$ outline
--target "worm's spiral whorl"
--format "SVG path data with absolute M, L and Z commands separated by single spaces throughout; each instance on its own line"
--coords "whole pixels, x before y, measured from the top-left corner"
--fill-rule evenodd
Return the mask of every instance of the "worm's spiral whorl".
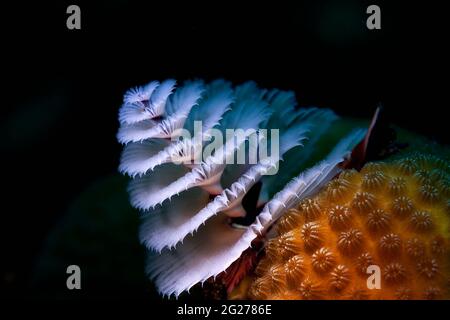
M 306 163 L 318 139 L 337 118 L 331 110 L 314 108 L 297 109 L 294 93 L 289 92 L 259 89 L 253 81 L 234 87 L 229 82 L 218 80 L 208 83 L 201 81 L 187 81 L 179 87 L 174 80 L 154 81 L 145 86 L 132 89 L 127 92 L 119 112 L 120 127 L 116 138 L 124 145 L 119 171 L 132 177 L 129 187 L 130 203 L 142 212 L 141 241 L 149 250 L 147 272 L 163 295 L 178 295 L 192 286 L 224 271 L 249 247 L 252 241 L 282 215 L 286 206 L 292 206 L 296 201 L 314 193 L 340 170 L 338 165 L 364 135 L 364 130 L 355 130 L 342 140 L 324 160 L 293 179 L 290 163 Z M 241 202 L 253 185 L 262 180 L 262 189 L 258 204 L 263 207 L 255 222 L 246 228 L 233 228 L 228 222 L 230 217 L 243 217 L 246 213 Z M 251 152 L 251 141 L 266 142 L 270 152 L 263 157 L 259 152 L 255 162 L 246 161 L 230 164 L 229 160 L 239 159 L 239 151 Z M 306 201 L 301 209 L 313 221 L 321 211 L 320 206 L 313 201 Z M 284 238 L 286 255 L 297 250 L 296 239 L 303 234 Z M 289 182 L 284 189 L 274 187 L 274 179 L 261 178 L 275 173 L 279 181 Z M 285 272 L 275 267 L 272 271 L 273 285 L 281 284 L 279 276 Z M 336 285 L 341 286 L 338 278 L 343 281 L 345 268 L 336 271 Z M 370 186 L 378 187 L 380 177 L 373 177 Z M 433 201 L 433 190 L 426 189 L 428 200 Z M 316 242 L 313 229 L 310 234 L 312 246 Z M 309 146 L 302 155 L 302 145 L 307 142 Z M 287 165 L 279 166 L 285 155 Z M 345 189 L 335 192 L 337 198 Z M 258 144 L 256 150 L 263 148 Z

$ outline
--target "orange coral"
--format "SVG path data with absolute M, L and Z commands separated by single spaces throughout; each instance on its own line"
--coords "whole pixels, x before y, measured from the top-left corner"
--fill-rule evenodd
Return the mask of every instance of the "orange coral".
M 278 235 L 266 245 L 266 254 L 259 263 L 254 279 L 249 282 L 248 297 L 259 299 L 450 299 L 450 240 L 449 163 L 434 156 L 415 155 L 390 163 L 369 163 L 359 172 L 349 169 L 332 181 L 317 196 L 302 201 L 298 207 L 287 212 L 275 225 Z M 381 289 L 367 289 L 367 267 L 375 264 L 381 269 Z

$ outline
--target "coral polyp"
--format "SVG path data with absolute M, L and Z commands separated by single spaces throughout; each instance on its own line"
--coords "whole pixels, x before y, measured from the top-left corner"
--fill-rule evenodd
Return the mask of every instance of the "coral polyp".
M 301 279 L 304 275 L 305 269 L 305 265 L 304 258 L 300 255 L 295 255 L 288 259 L 284 266 L 285 267 L 286 281 L 289 283 L 295 283 Z
M 412 214 L 412 215 L 410 219 L 410 223 L 413 229 L 417 231 L 422 232 L 429 231 L 433 226 L 433 221 L 430 213 L 426 211 L 417 211 Z
M 322 234 L 321 236 L 320 224 L 316 222 L 312 222 L 304 224 L 301 230 L 301 239 L 304 243 L 305 249 L 309 250 L 317 248 L 323 241 L 324 240 Z
M 417 159 L 407 158 L 401 159 L 403 160 L 398 161 L 398 165 L 401 173 L 408 175 L 411 174 L 415 173 L 418 169 L 418 165 L 416 164 L 420 161 Z
M 312 259 L 311 260 L 313 268 L 318 272 L 327 272 L 334 265 L 335 259 L 332 252 L 328 249 L 324 247 L 318 250 L 312 255 Z
M 421 240 L 417 238 L 412 238 L 407 241 L 406 248 L 406 252 L 412 259 L 416 260 L 424 256 L 426 248 L 425 243 Z
M 344 265 L 339 265 L 331 272 L 330 279 L 330 283 L 333 288 L 337 290 L 341 290 L 345 288 L 348 285 L 350 281 L 350 272 L 348 268 Z
M 337 179 L 330 181 L 330 182 L 327 187 L 326 192 L 329 200 L 333 202 L 334 201 L 339 201 L 345 199 L 348 195 L 351 188 L 351 186 L 350 182 L 346 179 Z
M 401 194 L 404 194 L 406 190 L 406 181 L 404 178 L 400 177 L 394 177 L 396 178 L 391 179 L 388 184 L 388 189 L 390 193 L 394 196 L 397 196 Z
M 433 202 L 437 201 L 440 194 L 438 189 L 435 187 L 429 184 L 424 184 L 426 185 L 421 186 L 419 190 L 421 198 L 425 201 L 429 202 Z
M 349 207 L 337 205 L 329 208 L 327 213 L 328 215 L 329 223 L 331 227 L 337 230 L 339 229 L 343 229 L 348 226 L 349 226 L 352 220 L 352 212 Z
M 393 201 L 391 208 L 392 213 L 399 217 L 403 217 L 407 216 L 412 213 L 414 209 L 414 205 L 412 200 L 405 196 L 400 196 Z
M 373 194 L 368 192 L 357 192 L 354 196 L 351 202 L 351 206 L 354 211 L 358 213 L 366 213 L 370 210 L 375 209 L 376 203 L 376 202 L 375 198 Z
M 249 293 L 249 295 L 253 297 L 257 297 L 260 299 L 265 299 L 269 297 L 272 293 L 272 288 L 270 287 L 270 283 L 268 279 L 266 278 L 261 278 L 263 277 L 259 278 L 253 283 Z
M 337 245 L 338 243 L 338 248 L 346 255 L 353 255 L 353 254 L 358 252 L 362 247 L 363 241 L 363 234 L 360 230 L 356 229 L 350 229 L 349 231 L 343 232 L 339 234 L 338 240 Z
M 391 222 L 391 218 L 390 213 L 389 213 L 382 209 L 376 209 L 368 214 L 367 221 L 367 226 L 369 230 L 376 232 L 383 231 L 389 228 Z
M 315 220 L 322 213 L 322 209 L 318 201 L 313 199 L 306 199 L 301 203 L 299 207 L 304 216 L 307 221 Z
M 291 209 L 282 216 L 279 220 L 276 227 L 277 227 L 278 233 L 281 234 L 291 230 L 295 228 L 300 222 L 300 211 L 296 209 Z
M 290 231 L 290 232 L 285 233 L 278 238 L 277 237 L 278 242 L 276 246 L 274 247 L 278 250 L 274 252 L 274 254 L 279 256 L 280 255 L 287 257 L 289 257 L 293 255 L 297 252 L 302 248 L 302 244 L 299 233 L 297 232 Z
M 386 265 L 383 271 L 383 275 L 385 280 L 388 284 L 400 283 L 406 280 L 406 269 L 402 264 L 398 263 L 391 263 L 387 265 Z
M 371 172 L 364 175 L 362 182 L 362 187 L 363 189 L 371 191 L 378 190 L 384 187 L 386 182 L 386 178 L 382 171 L 376 171 L 375 172 Z
M 309 300 L 321 298 L 323 295 L 323 290 L 320 284 L 316 281 L 315 281 L 308 278 L 306 279 L 300 283 L 300 285 L 298 289 L 301 297 L 306 300 Z
M 439 270 L 439 265 L 436 259 L 424 259 L 417 263 L 417 270 L 420 275 L 425 277 L 429 279 L 431 279 L 436 276 Z
M 370 253 L 366 252 L 362 254 L 356 259 L 356 265 L 357 271 L 361 272 L 360 273 L 365 275 L 369 266 L 374 264 L 374 262 L 373 258 Z
M 387 258 L 388 257 L 392 257 L 396 256 L 401 253 L 402 245 L 402 241 L 400 236 L 396 234 L 392 233 L 384 235 L 379 241 L 379 244 L 380 254 Z
M 276 292 L 258 294 L 258 289 L 269 273 L 257 274 L 250 287 L 250 297 L 256 299 L 271 299 L 282 292 L 289 293 L 290 298 L 307 299 L 450 299 L 450 219 L 447 190 L 441 186 L 446 183 L 450 172 L 447 160 L 427 155 L 413 154 L 405 158 L 388 162 L 366 164 L 360 171 L 346 170 L 308 201 L 303 200 L 295 210 L 280 220 L 277 227 L 278 234 L 274 239 L 282 239 L 287 233 L 298 232 L 300 237 L 291 257 L 278 259 L 276 264 L 283 263 L 286 275 L 284 289 L 277 288 Z M 381 288 L 368 288 L 367 283 L 371 266 L 379 266 Z M 272 265 L 267 254 L 258 263 Z M 321 210 L 305 212 L 304 204 Z
M 268 279 L 271 284 L 272 292 L 277 292 L 275 293 L 282 292 L 284 289 L 286 284 L 285 271 L 284 267 L 281 263 L 280 265 L 275 265 L 270 268 L 267 273 L 267 275 Z

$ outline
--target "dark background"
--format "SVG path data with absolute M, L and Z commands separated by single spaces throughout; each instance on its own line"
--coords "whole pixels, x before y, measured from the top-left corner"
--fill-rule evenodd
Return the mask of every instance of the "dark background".
M 146 1 L 65 1 L 7 4 L 1 4 L 2 62 L 2 96 L 0 126 L 1 139 L 2 189 L 1 229 L 2 257 L 0 278 L 3 295 L 7 297 L 27 297 L 35 262 L 47 236 L 72 201 L 93 182 L 116 172 L 121 148 L 114 138 L 118 127 L 117 114 L 124 91 L 133 86 L 170 77 L 180 80 L 192 78 L 225 78 L 236 83 L 254 79 L 262 87 L 295 90 L 300 106 L 313 105 L 332 108 L 340 115 L 370 118 L 378 102 L 382 103 L 392 122 L 441 142 L 448 143 L 448 119 L 446 113 L 448 106 L 448 33 L 445 29 L 445 10 L 437 4 L 404 2 L 324 1 L 236 1 Z M 366 29 L 366 9 L 369 4 L 380 4 L 382 16 L 382 30 Z M 77 3 L 81 8 L 82 30 L 67 30 L 66 25 L 66 7 Z M 118 297 L 126 296 L 133 288 L 121 291 L 120 283 L 114 287 Z M 114 285 L 103 288 L 109 291 Z

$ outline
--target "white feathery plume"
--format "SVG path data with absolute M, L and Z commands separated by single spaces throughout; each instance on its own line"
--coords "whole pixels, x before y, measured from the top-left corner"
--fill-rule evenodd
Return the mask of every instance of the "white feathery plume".
M 245 229 L 235 229 L 228 224 L 229 217 L 244 216 L 246 212 L 241 203 L 250 188 L 258 181 L 263 180 L 262 197 L 277 189 L 278 177 L 292 177 L 291 165 L 303 163 L 308 159 L 317 140 L 336 117 L 330 110 L 311 108 L 295 110 L 295 95 L 291 92 L 260 90 L 254 82 L 248 82 L 234 88 L 227 82 L 218 80 L 206 85 L 201 81 L 187 82 L 175 91 L 175 80 L 167 80 L 161 83 L 154 81 L 145 86 L 129 90 L 124 97 L 124 103 L 119 112 L 120 129 L 117 135 L 118 141 L 125 144 L 119 169 L 133 178 L 129 186 L 131 204 L 145 212 L 139 235 L 142 243 L 150 250 L 147 272 L 163 295 L 178 295 L 194 285 L 222 272 L 246 250 L 257 235 L 266 230 L 286 209 L 305 197 L 312 195 L 340 170 L 338 165 L 346 154 L 362 137 L 362 131 L 357 132 L 344 139 L 324 161 L 306 171 L 290 182 L 265 205 L 253 224 Z M 280 129 L 279 154 L 261 158 L 257 164 L 227 164 L 229 159 L 235 156 L 238 150 L 250 148 L 249 139 L 255 135 L 259 142 L 264 137 L 259 129 Z M 202 121 L 201 149 L 195 152 L 201 152 L 216 145 L 208 140 L 213 137 L 211 129 L 217 127 L 227 138 L 225 142 L 199 164 L 190 163 L 196 155 L 192 153 L 198 137 L 187 139 L 178 137 L 181 127 L 194 134 L 194 121 Z M 286 157 L 290 166 L 281 163 L 280 172 L 273 177 L 265 176 Z M 229 136 L 226 129 L 241 129 L 239 133 Z M 298 148 L 309 138 L 305 152 Z M 269 145 L 277 142 L 268 139 Z
M 191 113 L 190 113 L 186 122 L 185 128 L 193 134 L 194 132 L 194 121 L 202 121 L 202 130 L 204 134 L 207 134 L 210 129 L 219 126 L 224 114 L 231 110 L 231 105 L 235 99 L 234 98 L 233 90 L 231 85 L 232 84 L 223 80 L 215 80 L 206 86 L 205 94 L 199 104 L 193 108 Z
M 242 216 L 245 212 L 241 205 L 241 201 L 250 188 L 258 181 L 260 177 L 270 169 L 268 165 L 258 164 L 253 166 L 235 182 L 228 188 L 224 190 L 210 202 L 208 193 L 198 188 L 194 188 L 172 200 L 171 206 L 165 206 L 145 216 L 140 231 L 140 240 L 147 248 L 160 252 L 165 248 L 173 248 L 187 236 L 194 233 L 204 224 L 210 219 L 222 211 L 227 216 Z
M 171 138 L 177 129 L 182 128 L 187 117 L 192 107 L 196 105 L 202 94 L 204 89 L 202 81 L 193 81 L 186 84 L 169 97 L 164 104 L 163 99 L 164 97 L 161 93 L 155 100 L 155 105 L 160 106 L 165 105 L 164 116 L 160 121 L 149 118 L 141 121 L 129 124 L 128 123 L 122 124 L 117 135 L 118 141 L 125 144 L 131 142 L 140 142 L 147 139 L 154 138 Z M 170 94 L 171 91 L 165 89 L 165 93 Z M 151 96 L 149 101 L 152 101 Z
M 161 294 L 170 296 L 174 294 L 176 296 L 189 289 L 197 283 L 206 281 L 208 278 L 216 276 L 228 268 L 233 262 L 239 258 L 243 251 L 250 247 L 253 240 L 279 218 L 283 212 L 303 199 L 316 193 L 321 186 L 340 171 L 338 165 L 363 136 L 364 131 L 358 130 L 343 140 L 330 154 L 324 161 L 306 171 L 292 181 L 270 201 L 266 204 L 254 223 L 245 229 L 236 229 L 229 226 L 226 215 L 218 215 L 213 218 L 193 236 L 186 238 L 184 242 L 174 250 L 165 250 L 160 254 L 150 252 L 146 271 L 154 281 L 156 286 Z
M 147 172 L 164 163 L 174 162 L 179 163 L 190 163 L 197 155 L 194 146 L 196 137 L 189 139 L 179 139 L 171 143 L 164 140 L 164 144 L 139 142 L 126 145 L 122 154 L 121 163 L 119 169 L 122 173 L 126 173 L 133 177 L 139 175 L 141 176 Z M 233 99 L 233 92 L 229 83 L 221 80 L 216 80 L 206 87 L 204 96 L 197 106 L 194 106 L 186 121 L 185 129 L 193 133 L 193 125 L 194 121 L 201 121 L 203 126 L 202 130 L 205 136 L 209 130 L 218 125 L 224 113 L 228 111 Z M 158 141 L 162 139 L 152 139 Z
M 150 97 L 149 103 L 151 111 L 152 117 L 163 116 L 165 111 L 166 105 L 168 98 L 172 93 L 175 88 L 176 80 L 170 79 L 162 82 L 161 84 Z
M 154 90 L 159 86 L 159 82 L 157 81 L 153 81 L 144 86 L 132 88 L 125 93 L 124 96 L 123 100 L 125 104 L 131 104 L 137 102 L 148 101 Z
M 293 146 L 300 144 L 302 140 L 306 139 L 305 135 L 309 127 L 309 123 L 307 121 L 303 123 L 303 127 L 294 127 L 295 131 L 295 136 L 291 130 L 287 130 L 280 139 L 280 153 L 278 158 L 272 157 L 265 159 L 264 163 L 259 163 L 252 166 L 245 172 L 228 188 L 224 190 L 211 201 L 208 203 L 204 203 L 200 211 L 188 211 L 190 201 L 198 201 L 198 199 L 192 199 L 192 195 L 181 196 L 176 198 L 186 203 L 182 210 L 163 209 L 159 212 L 148 215 L 144 219 L 143 228 L 146 231 L 141 231 L 141 240 L 149 249 L 153 249 L 159 251 L 166 247 L 173 247 L 188 235 L 194 232 L 211 217 L 221 212 L 231 217 L 241 216 L 245 215 L 245 211 L 241 204 L 243 198 L 250 188 L 272 169 L 277 165 L 284 152 Z
M 141 176 L 149 170 L 153 170 L 155 166 L 168 162 L 166 149 L 170 147 L 167 140 L 163 139 L 150 139 L 136 143 L 130 143 L 125 146 L 121 156 L 119 171 L 122 173 L 127 173 L 132 177 Z
M 154 195 L 152 204 L 147 201 L 147 205 L 154 205 L 161 203 L 161 199 L 171 194 L 178 193 L 188 188 L 200 185 L 199 176 L 205 176 L 208 188 L 213 187 L 212 193 L 222 192 L 201 211 L 188 214 L 187 210 L 177 211 L 170 210 L 167 212 L 152 214 L 147 217 L 145 223 L 145 232 L 141 232 L 142 240 L 152 249 L 161 250 L 163 246 L 173 247 L 188 234 L 193 232 L 210 217 L 221 211 L 230 216 L 241 216 L 246 213 L 240 204 L 246 193 L 259 179 L 276 165 L 280 159 L 271 158 L 269 162 L 264 164 L 260 163 L 253 166 L 228 188 L 222 191 L 219 181 L 220 176 L 209 172 L 205 175 L 205 170 L 201 170 L 199 175 L 197 170 L 204 167 L 194 168 L 195 175 L 190 173 L 166 187 L 160 188 L 160 192 Z M 281 156 L 286 151 L 294 146 L 298 145 L 306 138 L 305 134 L 310 127 L 310 122 L 301 120 L 297 125 L 291 127 L 282 134 L 280 145 Z M 286 93 L 287 99 L 282 99 L 276 107 L 280 109 L 292 109 L 292 93 Z M 224 167 L 224 156 L 218 156 L 223 159 L 218 162 L 220 166 L 207 166 L 208 169 L 214 168 L 221 173 Z M 194 200 L 180 195 L 180 198 L 190 201 Z M 284 93 L 277 93 L 278 97 L 284 97 Z M 134 197 L 138 193 L 132 193 L 132 204 Z M 150 183 L 158 181 L 146 180 Z M 145 200 L 149 201 L 149 197 L 145 196 Z M 206 163 L 213 163 L 207 159 Z M 212 182 L 210 176 L 215 177 Z M 168 217 L 171 213 L 175 217 Z M 274 112 L 271 117 L 276 117 Z M 159 217 L 161 213 L 165 217 Z M 184 223 L 180 222 L 184 219 Z
M 213 194 L 218 194 L 223 191 L 220 180 L 229 158 L 234 156 L 235 153 L 255 131 L 263 121 L 267 120 L 271 113 L 268 104 L 259 98 L 260 94 L 254 94 L 250 88 L 254 88 L 252 84 L 249 85 L 245 84 L 238 88 L 243 88 L 237 96 L 236 100 L 231 111 L 227 112 L 221 122 L 221 126 L 224 132 L 226 128 L 238 128 L 246 131 L 235 133 L 232 137 L 227 136 L 228 140 L 210 156 L 198 165 L 194 165 L 191 171 L 181 177 L 171 176 L 173 180 L 161 179 L 157 179 L 161 175 L 157 167 L 152 169 L 155 171 L 143 176 L 136 177 L 130 184 L 129 190 L 132 205 L 139 209 L 146 210 L 151 209 L 162 203 L 166 200 L 192 187 L 199 186 Z M 175 92 L 171 100 L 178 101 L 184 96 Z M 176 117 L 178 113 L 174 113 L 172 106 L 169 106 L 171 114 Z M 132 174 L 136 175 L 136 170 L 130 170 Z M 178 105 L 187 105 L 179 101 Z M 171 101 L 170 105 L 175 105 Z M 125 164 L 121 167 L 126 168 Z M 249 129 L 254 129 L 251 131 L 247 131 Z M 227 106 L 222 109 L 226 110 Z
M 219 193 L 223 190 L 220 184 L 220 179 L 229 157 L 234 155 L 236 151 L 246 140 L 248 136 L 235 136 L 235 139 L 228 140 L 225 145 L 218 149 L 214 155 L 210 156 L 200 164 L 193 167 L 191 171 L 179 170 L 174 169 L 167 173 L 167 168 L 178 167 L 182 167 L 174 164 L 167 164 L 162 171 L 161 167 L 155 168 L 155 170 L 142 177 L 138 177 L 131 181 L 129 188 L 130 198 L 132 205 L 139 209 L 146 210 L 153 208 L 175 195 L 196 186 L 200 186 L 213 193 Z M 176 175 L 182 172 L 187 172 L 181 176 Z
M 143 87 L 139 87 L 131 89 L 124 94 L 124 103 L 119 111 L 119 120 L 121 124 L 128 124 L 128 125 L 148 119 L 152 119 L 163 115 L 164 113 L 166 100 L 174 88 L 175 84 L 175 80 L 166 80 L 160 84 L 158 81 L 154 81 Z
M 166 199 L 170 199 L 172 195 L 167 186 L 171 186 L 174 181 L 178 181 L 189 172 L 187 168 L 183 166 L 168 163 L 160 166 L 156 169 L 147 173 L 146 175 L 133 179 L 130 183 L 128 189 L 131 204 L 135 207 L 142 210 L 147 210 L 156 206 L 161 200 L 161 202 Z M 160 196 L 162 188 L 164 191 L 164 196 Z M 178 187 L 180 181 L 177 185 L 172 188 Z

